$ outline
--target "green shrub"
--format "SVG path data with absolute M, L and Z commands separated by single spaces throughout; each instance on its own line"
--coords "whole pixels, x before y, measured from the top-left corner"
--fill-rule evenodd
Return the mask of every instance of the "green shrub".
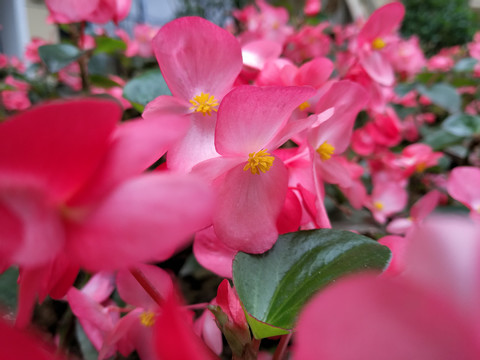
M 406 14 L 401 31 L 404 35 L 409 36 L 415 34 L 419 36 L 423 47 L 427 54 L 431 55 L 446 47 L 464 44 L 472 40 L 473 34 L 479 29 L 478 17 L 469 6 L 468 0 L 403 0 L 406 10 Z

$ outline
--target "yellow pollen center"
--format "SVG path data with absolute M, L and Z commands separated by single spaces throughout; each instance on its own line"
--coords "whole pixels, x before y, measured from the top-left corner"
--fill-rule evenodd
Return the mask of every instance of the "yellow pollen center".
M 421 162 L 416 165 L 415 169 L 417 173 L 421 173 L 427 168 L 427 164 L 425 162 Z
M 379 50 L 383 49 L 386 45 L 385 41 L 383 39 L 379 38 L 375 38 L 372 42 L 372 48 L 375 50 Z
M 250 170 L 252 174 L 260 174 L 260 170 L 263 174 L 264 173 L 269 170 L 273 163 L 275 158 L 268 153 L 267 150 L 261 150 L 257 152 L 249 154 L 249 158 L 247 163 L 243 169 L 245 171 Z
M 191 100 L 189 101 L 192 105 L 189 110 L 195 110 L 195 112 L 202 112 L 205 117 L 206 114 L 211 115 L 212 110 L 216 112 L 218 111 L 216 107 L 219 105 L 218 100 L 215 99 L 214 95 L 210 95 L 209 93 L 205 93 L 201 92 L 201 94 L 196 96 Z
M 316 151 L 320 156 L 323 162 L 324 161 L 329 160 L 333 154 L 335 149 L 335 147 L 330 144 L 326 141 L 318 147 Z
M 373 204 L 376 209 L 378 210 L 382 210 L 384 207 L 383 203 L 379 201 L 375 201 L 377 202 L 373 202 L 375 203 Z
M 155 313 L 154 313 L 150 311 L 144 311 L 139 316 L 141 324 L 147 327 L 150 327 L 154 325 L 155 321 Z
M 311 106 L 309 102 L 307 101 L 303 102 L 303 103 L 299 105 L 299 109 L 303 111 L 304 110 L 310 107 Z

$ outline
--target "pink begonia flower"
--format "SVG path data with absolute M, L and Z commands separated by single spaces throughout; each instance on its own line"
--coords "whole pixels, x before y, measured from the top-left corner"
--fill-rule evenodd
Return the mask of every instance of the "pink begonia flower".
M 403 210 L 407 204 L 408 194 L 404 187 L 400 184 L 396 182 L 380 182 L 374 185 L 373 191 L 370 200 L 364 205 L 371 210 L 375 220 L 382 224 L 386 222 L 388 217 Z
M 466 206 L 471 210 L 471 217 L 480 220 L 480 169 L 473 167 L 457 167 L 452 170 L 448 179 L 447 187 L 449 195 Z
M 421 71 L 426 64 L 426 60 L 423 52 L 420 46 L 418 37 L 413 36 L 406 40 L 401 40 L 395 43 L 391 46 L 386 54 L 395 71 L 400 74 L 400 75 L 403 80 L 407 80 L 411 79 Z
M 320 12 L 321 8 L 321 1 L 319 0 L 306 0 L 305 5 L 303 10 L 305 15 L 310 16 L 314 16 L 318 14 Z
M 154 344 L 156 351 L 157 359 L 168 360 L 212 360 L 219 359 L 202 341 L 194 332 L 192 319 L 193 314 L 180 305 L 179 301 L 173 292 L 168 296 L 162 306 L 162 310 L 156 317 L 154 328 Z
M 7 322 L 0 313 L 0 346 L 2 359 L 9 360 L 29 360 L 33 359 L 38 360 L 61 360 L 65 358 L 53 345 L 45 342 L 45 337 L 32 331 L 29 332 L 20 330 Z
M 360 63 L 371 78 L 382 85 L 389 86 L 393 84 L 395 79 L 393 69 L 387 57 L 387 48 L 391 40 L 393 33 L 397 30 L 401 23 L 405 13 L 405 9 L 402 3 L 398 2 L 392 2 L 374 11 L 359 33 L 357 39 L 358 55 Z
M 4 82 L 7 85 L 12 86 L 15 90 L 5 90 L 1 92 L 2 102 L 6 109 L 11 111 L 16 110 L 25 110 L 31 106 L 30 100 L 28 96 L 28 91 L 31 86 L 27 83 L 16 79 L 10 75 L 5 78 Z
M 260 88 L 252 86 L 242 86 L 234 89 L 225 97 L 220 106 L 215 134 L 215 146 L 221 156 L 201 163 L 193 170 L 214 181 L 217 194 L 217 204 L 213 218 L 215 232 L 219 239 L 232 249 L 253 253 L 261 253 L 272 247 L 278 236 L 276 222 L 284 203 L 287 191 L 288 173 L 282 161 L 271 154 L 275 150 L 294 134 L 310 126 L 313 120 L 299 120 L 292 122 L 288 121 L 293 110 L 314 94 L 315 89 L 307 87 L 270 87 Z
M 326 182 L 340 185 L 346 188 L 350 186 L 352 181 L 347 171 L 340 162 L 337 161 L 337 156 L 342 154 L 348 147 L 353 129 L 354 122 L 358 113 L 365 105 L 367 101 L 367 95 L 359 85 L 349 81 L 341 81 L 334 84 L 320 99 L 315 108 L 315 113 L 320 114 L 325 112 L 329 109 L 333 109 L 333 114 L 327 119 L 311 129 L 308 134 L 308 141 L 316 179 L 316 182 Z
M 33 37 L 30 43 L 26 46 L 24 55 L 26 60 L 32 63 L 39 63 L 42 61 L 38 53 L 38 48 L 41 46 L 49 44 L 50 43 L 41 38 L 37 37 Z
M 269 4 L 264 0 L 256 0 L 254 5 L 247 5 L 244 9 L 234 11 L 232 15 L 245 24 L 246 31 L 239 35 L 239 39 L 242 44 L 255 40 L 264 39 L 274 41 L 283 46 L 286 39 L 293 31 L 292 27 L 288 25 L 289 15 L 287 10 L 282 7 L 275 7 Z
M 480 59 L 480 32 L 477 31 L 475 34 L 472 42 L 468 43 L 468 49 L 471 57 L 478 59 Z
M 480 335 L 478 303 L 480 292 L 479 282 L 480 228 L 466 219 L 442 216 L 430 220 L 409 236 L 405 257 L 405 271 L 395 277 L 379 277 L 373 274 L 361 274 L 342 279 L 317 295 L 306 307 L 300 315 L 297 327 L 294 356 L 305 360 L 322 358 L 326 360 L 369 359 L 421 359 L 430 360 L 459 358 L 476 360 L 480 355 Z M 348 346 L 344 346 L 346 336 L 349 340 Z
M 417 143 L 409 145 L 403 149 L 401 154 L 395 162 L 395 165 L 403 169 L 404 171 L 404 176 L 407 177 L 411 175 L 415 172 L 420 173 L 424 172 L 425 170 L 438 164 L 438 160 L 443 156 L 443 152 L 434 152 L 430 146 L 425 144 Z
M 134 28 L 134 40 L 137 44 L 138 48 L 138 56 L 146 58 L 153 57 L 154 55 L 152 45 L 152 41 L 159 29 L 156 27 L 151 26 L 147 24 L 137 24 Z
M 8 65 L 8 59 L 7 55 L 6 55 L 2 53 L 0 53 L 0 69 L 6 68 Z
M 125 357 L 135 350 L 136 350 L 142 360 L 153 360 L 157 359 L 154 348 L 154 326 L 158 320 L 159 312 L 165 312 L 145 290 L 131 273 L 129 270 L 120 270 L 117 274 L 116 281 L 117 289 L 120 296 L 126 303 L 135 307 L 134 310 L 130 311 L 126 316 L 122 317 L 106 335 L 99 355 L 99 359 L 104 359 L 116 348 Z M 136 267 L 155 289 L 163 299 L 167 299 L 173 291 L 173 285 L 170 276 L 163 270 L 157 266 L 142 264 L 138 264 Z
M 79 290 L 73 287 L 67 293 L 66 298 L 73 313 L 77 318 L 85 333 L 97 351 L 101 350 L 105 337 L 113 328 L 115 323 L 120 319 L 120 313 L 115 309 L 114 302 L 108 299 L 114 289 L 114 273 L 101 272 L 94 275 L 83 288 Z M 110 355 L 114 355 L 113 350 Z
M 51 19 L 56 23 L 70 23 L 86 21 L 96 23 L 105 23 L 112 21 L 117 24 L 127 16 L 130 10 L 131 4 L 131 0 L 46 0 L 46 5 L 50 12 Z
M 184 17 L 173 21 L 162 27 L 152 42 L 158 63 L 167 84 L 173 96 L 159 96 L 147 105 L 143 114 L 143 118 L 152 121 L 165 114 L 190 115 L 191 127 L 187 133 L 180 142 L 170 149 L 167 158 L 167 164 L 170 169 L 186 172 L 190 171 L 193 166 L 202 161 L 217 156 L 214 144 L 214 135 L 217 109 L 226 93 L 230 91 L 236 78 L 242 69 L 242 60 L 240 44 L 232 34 L 208 21 L 197 17 Z M 167 126 L 176 126 L 174 122 Z
M 406 218 L 399 218 L 395 219 L 389 223 L 387 227 L 387 231 L 393 234 L 403 234 L 407 233 L 410 228 L 414 225 L 420 224 L 437 206 L 441 199 L 441 193 L 436 190 L 432 190 L 415 203 L 412 207 L 410 213 L 410 217 Z
M 314 26 L 307 25 L 302 27 L 300 30 L 287 38 L 284 52 L 284 56 L 290 59 L 296 63 L 300 63 L 314 58 L 327 56 L 330 51 L 331 43 L 331 38 L 323 31 L 330 25 L 324 22 Z
M 439 71 L 446 72 L 450 70 L 454 65 L 455 63 L 453 59 L 450 57 L 451 56 L 438 54 L 430 58 L 427 63 L 427 67 L 429 71 Z
M 73 283 L 79 266 L 93 270 L 116 269 L 130 266 L 140 261 L 166 259 L 188 242 L 191 234 L 209 224 L 212 202 L 209 189 L 196 178 L 164 173 L 140 174 L 161 156 L 187 129 L 187 121 L 166 132 L 158 131 L 166 126 L 160 122 L 133 121 L 117 126 L 121 111 L 117 104 L 105 100 L 86 99 L 74 101 L 54 103 L 38 107 L 2 123 L 0 127 L 0 191 L 2 195 L 0 205 L 3 239 L 0 249 L 0 261 L 4 267 L 15 263 L 21 266 L 19 313 L 17 322 L 27 324 L 37 293 L 40 301 L 48 294 L 55 298 L 62 297 Z M 187 201 L 190 205 L 187 210 L 183 206 Z M 162 236 L 162 241 L 158 241 L 158 233 Z M 168 117 L 162 121 L 172 122 Z

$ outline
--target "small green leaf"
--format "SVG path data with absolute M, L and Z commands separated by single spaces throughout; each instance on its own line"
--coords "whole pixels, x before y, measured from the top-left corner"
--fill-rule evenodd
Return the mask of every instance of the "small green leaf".
M 460 95 L 458 93 L 455 88 L 448 84 L 444 83 L 438 83 L 429 88 L 428 88 L 421 84 L 416 87 L 419 93 L 427 97 L 436 105 L 445 109 L 451 113 L 455 113 L 460 111 L 461 101 Z
M 448 117 L 442 124 L 442 128 L 449 133 L 456 136 L 461 137 L 471 136 L 480 133 L 480 117 L 472 115 L 466 114 L 454 114 Z
M 99 36 L 95 39 L 96 43 L 96 47 L 94 51 L 95 54 L 102 53 L 106 53 L 111 54 L 117 52 L 125 51 L 126 49 L 126 43 L 122 40 L 109 37 L 105 36 Z
M 478 60 L 474 58 L 463 58 L 458 61 L 455 65 L 453 69 L 454 71 L 459 72 L 472 72 Z
M 156 69 L 154 70 L 150 70 L 128 82 L 124 88 L 123 95 L 128 101 L 144 106 L 157 97 L 161 95 L 172 95 L 160 71 Z
M 321 229 L 320 230 L 304 231 L 281 235 L 273 248 L 264 254 L 254 255 L 238 252 L 233 264 L 233 278 L 236 290 L 247 314 L 247 318 L 255 338 L 263 338 L 288 333 L 294 326 L 298 313 L 307 301 L 320 289 L 342 276 L 363 270 L 374 270 L 381 271 L 387 266 L 391 255 L 388 248 L 369 238 L 348 231 Z
M 39 55 L 42 60 L 46 65 L 49 71 L 55 73 L 76 60 L 82 56 L 85 53 L 79 49 L 75 46 L 70 44 L 55 44 L 51 45 L 43 45 L 38 48 Z
M 97 87 L 105 88 L 106 89 L 114 87 L 120 87 L 121 85 L 109 78 L 101 75 L 93 74 L 94 75 L 90 75 L 90 78 L 91 84 Z
M 17 268 L 11 267 L 1 274 L 0 275 L 0 308 L 5 308 L 12 311 L 16 310 L 17 302 L 17 282 L 19 273 Z

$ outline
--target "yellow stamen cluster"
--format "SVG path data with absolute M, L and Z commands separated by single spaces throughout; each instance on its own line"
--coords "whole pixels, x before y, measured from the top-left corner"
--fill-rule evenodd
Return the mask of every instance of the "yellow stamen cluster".
M 427 164 L 425 162 L 421 162 L 416 165 L 415 169 L 417 173 L 421 173 L 427 168 Z
M 335 147 L 330 144 L 326 141 L 318 147 L 316 151 L 320 156 L 323 162 L 324 161 L 329 160 L 333 154 L 335 149 Z
M 194 97 L 190 102 L 192 105 L 189 110 L 195 110 L 195 112 L 202 112 L 205 117 L 206 114 L 211 115 L 211 111 L 218 111 L 216 107 L 219 105 L 218 100 L 215 99 L 214 95 L 210 95 L 209 93 L 205 93 L 201 92 L 201 94 Z
M 303 103 L 299 105 L 299 109 L 302 111 L 310 107 L 311 106 L 309 102 L 307 101 L 303 102 Z
M 372 42 L 372 48 L 375 50 L 379 50 L 383 49 L 386 45 L 385 41 L 381 38 L 375 38 Z
M 150 327 L 154 325 L 155 321 L 155 313 L 154 313 L 150 311 L 143 311 L 139 316 L 141 324 L 147 327 Z
M 261 150 L 257 152 L 249 154 L 249 158 L 247 163 L 243 169 L 245 171 L 250 170 L 252 174 L 260 174 L 260 170 L 263 174 L 264 173 L 269 170 L 273 163 L 275 158 L 268 153 L 267 150 Z
M 378 210 L 382 210 L 384 207 L 383 203 L 379 201 L 375 201 L 377 202 L 373 202 L 375 203 L 373 204 L 376 209 Z

